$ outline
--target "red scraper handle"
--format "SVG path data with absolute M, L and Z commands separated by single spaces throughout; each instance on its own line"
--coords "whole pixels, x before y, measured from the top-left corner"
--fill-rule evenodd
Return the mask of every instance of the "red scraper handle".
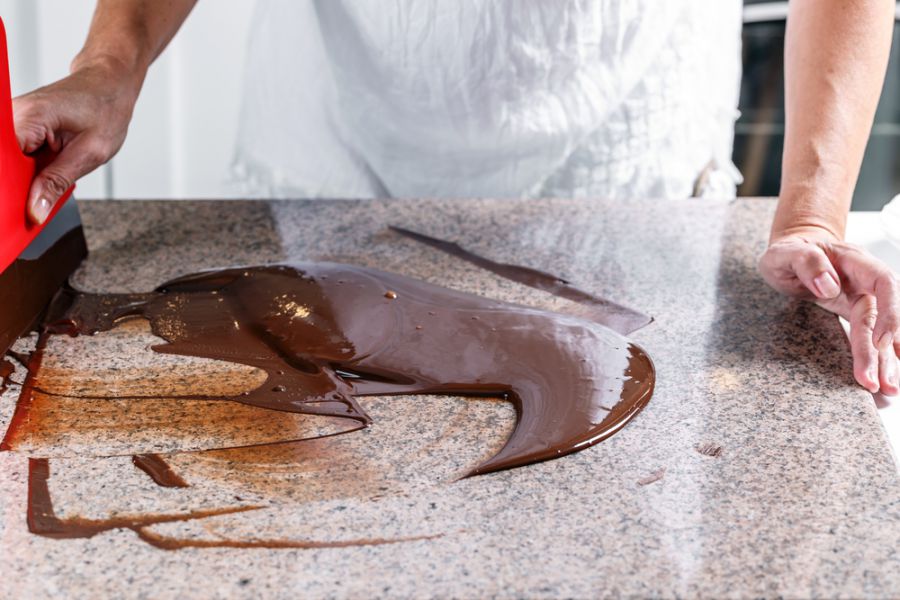
M 36 173 L 36 159 L 22 152 L 15 135 L 5 27 L 0 18 L 0 273 L 8 268 L 43 228 L 30 222 L 27 216 L 27 200 L 30 187 Z M 70 188 L 55 206 L 45 224 L 50 221 L 72 193 Z

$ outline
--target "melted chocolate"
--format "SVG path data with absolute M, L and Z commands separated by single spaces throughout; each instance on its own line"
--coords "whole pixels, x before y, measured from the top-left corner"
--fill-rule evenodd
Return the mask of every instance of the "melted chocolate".
M 41 314 L 59 289 L 87 254 L 86 244 L 75 202 L 68 202 L 15 261 L 0 273 L 0 356 L 4 355 L 18 337 L 40 322 Z
M 135 466 L 146 473 L 156 484 L 162 487 L 189 487 L 189 484 L 173 470 L 169 464 L 159 454 L 140 454 L 132 456 L 132 461 Z
M 499 263 L 466 250 L 457 243 L 435 238 L 397 226 L 390 226 L 393 231 L 461 259 L 502 277 L 583 305 L 589 309 L 587 313 L 579 315 L 600 323 L 624 335 L 631 333 L 651 323 L 653 318 L 628 307 L 620 305 L 575 287 L 568 281 L 555 275 L 528 267 L 505 263 Z
M 11 377 L 15 372 L 15 368 L 12 363 L 4 359 L 0 359 L 0 394 L 3 394 L 6 390 L 11 382 Z
M 514 404 L 518 418 L 514 432 L 500 452 L 468 474 L 481 474 L 553 458 L 586 448 L 616 432 L 648 402 L 654 386 L 653 364 L 642 350 L 610 330 L 581 319 L 500 302 L 435 286 L 394 274 L 347 265 L 318 263 L 223 269 L 176 278 L 148 294 L 95 295 L 66 290 L 53 302 L 51 331 L 76 335 L 108 330 L 124 317 L 146 317 L 154 334 L 167 341 L 152 348 L 158 352 L 229 361 L 259 368 L 268 373 L 266 383 L 257 389 L 229 399 L 269 409 L 349 418 L 364 424 L 370 421 L 353 398 L 368 395 L 449 394 L 503 397 Z
M 27 373 L 16 404 L 16 408 L 6 432 L 0 444 L 0 451 L 8 451 L 13 449 L 12 442 L 16 432 L 23 428 L 23 424 L 29 420 L 29 415 L 34 398 L 35 381 L 43 356 L 43 351 L 48 337 L 48 333 L 42 333 L 38 338 L 35 349 L 28 358 L 26 363 Z
M 19 363 L 22 367 L 27 367 L 29 359 L 28 354 L 20 353 L 10 349 L 11 350 L 7 350 L 6 354 L 15 361 Z
M 60 539 L 79 538 L 90 538 L 100 533 L 116 529 L 128 529 L 134 532 L 144 541 L 158 548 L 169 550 L 192 548 L 327 548 L 369 545 L 378 545 L 433 538 L 437 536 L 425 536 L 390 539 L 359 539 L 336 542 L 326 542 L 287 540 L 242 540 L 216 539 L 212 540 L 171 538 L 152 532 L 148 528 L 156 524 L 188 521 L 215 516 L 258 510 L 263 507 L 249 506 L 190 512 L 176 515 L 152 515 L 121 516 L 105 519 L 61 518 L 56 515 L 49 488 L 50 468 L 48 459 L 32 458 L 29 463 L 27 523 L 30 532 L 41 536 Z

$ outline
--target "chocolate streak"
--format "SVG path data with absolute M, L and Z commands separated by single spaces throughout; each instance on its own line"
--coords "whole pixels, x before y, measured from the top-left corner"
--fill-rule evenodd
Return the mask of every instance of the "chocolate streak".
M 21 388 L 15 411 L 4 436 L 0 443 L 0 451 L 9 451 L 13 449 L 12 440 L 16 432 L 22 428 L 22 424 L 29 421 L 29 414 L 34 400 L 35 380 L 43 358 L 43 351 L 49 334 L 45 332 L 38 337 L 35 348 L 26 361 L 26 375 Z
M 188 483 L 174 471 L 171 467 L 159 454 L 140 454 L 132 456 L 132 461 L 135 466 L 146 473 L 157 485 L 164 487 L 171 487 L 180 488 L 189 487 Z
M 90 538 L 100 533 L 116 529 L 128 529 L 137 534 L 140 539 L 160 549 L 171 550 L 186 548 L 298 548 L 303 549 L 374 545 L 380 545 L 433 538 L 438 536 L 423 536 L 389 539 L 360 539 L 331 542 L 292 540 L 244 540 L 216 539 L 212 540 L 171 538 L 154 533 L 148 529 L 152 525 L 193 520 L 257 510 L 264 507 L 249 506 L 190 512 L 177 515 L 150 515 L 122 516 L 106 519 L 60 518 L 56 515 L 49 489 L 50 468 L 48 459 L 32 457 L 29 461 L 27 524 L 30 532 L 41 536 L 60 539 L 81 538 Z
M 651 323 L 652 317 L 597 296 L 573 286 L 570 282 L 555 275 L 525 266 L 496 262 L 467 250 L 457 243 L 435 238 L 397 226 L 389 226 L 392 230 L 402 235 L 442 251 L 502 277 L 583 305 L 591 309 L 585 316 L 602 324 L 624 335 L 631 333 Z
M 514 404 L 518 415 L 515 430 L 500 452 L 467 474 L 481 474 L 562 456 L 585 448 L 615 433 L 648 402 L 654 386 L 653 364 L 641 349 L 607 328 L 582 319 L 504 303 L 431 285 L 394 274 L 348 265 L 317 263 L 223 269 L 180 277 L 147 294 L 95 295 L 65 290 L 51 307 L 51 331 L 85 335 L 110 329 L 124 317 L 148 318 L 153 333 L 167 342 L 152 348 L 158 352 L 229 361 L 263 369 L 268 375 L 265 385 L 239 396 L 223 398 L 270 409 L 349 418 L 364 424 L 370 422 L 354 397 L 372 395 L 449 394 L 502 397 Z

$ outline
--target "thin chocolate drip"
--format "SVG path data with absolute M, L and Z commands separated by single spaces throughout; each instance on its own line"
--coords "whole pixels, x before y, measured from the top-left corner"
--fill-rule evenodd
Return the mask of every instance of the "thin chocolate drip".
M 78 518 L 61 519 L 56 516 L 49 488 L 50 469 L 48 458 L 29 458 L 27 520 L 29 531 L 38 535 L 55 538 L 90 538 L 102 532 L 114 529 L 130 529 L 135 531 L 148 526 L 162 523 L 186 521 L 208 517 L 257 510 L 264 507 L 256 506 L 237 507 L 195 512 L 178 515 L 148 515 L 126 516 L 97 520 Z
M 467 250 L 457 243 L 439 239 L 397 226 L 391 225 L 390 229 L 402 235 L 461 259 L 502 277 L 583 305 L 591 309 L 589 313 L 579 315 L 596 321 L 624 335 L 631 333 L 651 323 L 653 318 L 630 308 L 597 296 L 573 286 L 570 282 L 555 275 L 525 266 L 496 262 Z
M 10 349 L 5 354 L 17 362 L 23 367 L 27 367 L 30 356 L 27 354 L 18 352 Z
M 413 536 L 394 538 L 364 538 L 331 542 L 302 541 L 275 539 L 243 540 L 222 540 L 184 539 L 161 536 L 143 527 L 136 531 L 142 540 L 158 548 L 168 550 L 175 550 L 187 548 L 225 548 L 248 549 L 260 548 L 271 549 L 310 549 L 341 548 L 363 546 L 377 546 L 441 538 L 444 534 Z
M 186 548 L 261 548 L 278 549 L 297 548 L 301 549 L 346 547 L 350 546 L 379 545 L 434 538 L 440 536 L 423 536 L 389 539 L 361 539 L 332 542 L 298 541 L 292 540 L 232 540 L 226 539 L 204 540 L 174 538 L 160 535 L 148 530 L 150 526 L 163 523 L 182 522 L 261 509 L 260 505 L 200 511 L 177 515 L 150 515 L 124 516 L 106 519 L 60 518 L 56 515 L 49 489 L 50 468 L 48 458 L 30 458 L 29 463 L 27 514 L 27 523 L 30 532 L 40 536 L 59 539 L 90 538 L 100 533 L 116 529 L 128 529 L 134 532 L 144 541 L 160 549 L 171 550 Z
M 0 360 L 0 394 L 3 394 L 6 390 L 11 382 L 11 377 L 15 372 L 15 368 L 12 363 L 4 359 L 5 360 Z
M 22 428 L 23 423 L 27 422 L 29 418 L 29 412 L 33 403 L 36 379 L 43 356 L 43 352 L 49 334 L 45 332 L 39 336 L 34 350 L 30 355 L 27 362 L 27 374 L 20 391 L 15 410 L 8 427 L 0 444 L 0 451 L 9 451 L 13 449 L 13 441 L 17 432 Z
M 95 295 L 64 289 L 52 304 L 49 331 L 76 335 L 108 330 L 124 317 L 146 317 L 154 334 L 167 342 L 153 347 L 157 352 L 229 361 L 259 368 L 267 373 L 266 382 L 256 390 L 225 399 L 275 410 L 349 418 L 365 425 L 370 421 L 354 398 L 369 395 L 450 394 L 503 397 L 515 405 L 518 417 L 515 431 L 501 451 L 469 474 L 480 474 L 553 458 L 586 448 L 617 431 L 648 402 L 654 385 L 653 365 L 642 350 L 608 329 L 582 319 L 504 303 L 431 285 L 394 274 L 347 265 L 319 263 L 224 269 L 180 277 L 147 294 Z
M 158 454 L 140 454 L 132 456 L 132 461 L 135 466 L 146 473 L 156 484 L 162 487 L 184 488 L 190 486 L 187 482 L 173 470 L 169 464 Z

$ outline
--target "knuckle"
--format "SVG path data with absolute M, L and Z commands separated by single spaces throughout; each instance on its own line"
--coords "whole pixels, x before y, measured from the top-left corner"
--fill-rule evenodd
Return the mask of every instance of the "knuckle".
M 27 95 L 13 100 L 13 106 L 14 114 L 19 118 L 25 120 L 39 120 L 41 116 L 45 113 L 45 103 L 39 98 L 32 95 Z
M 83 151 L 83 160 L 92 167 L 94 167 L 106 161 L 108 154 L 106 144 L 100 141 L 97 141 L 87 145 Z
M 42 176 L 44 186 L 51 192 L 51 194 L 57 197 L 61 196 L 67 189 L 71 187 L 74 182 L 67 176 L 57 171 L 50 169 L 45 169 L 41 176 Z
M 802 260 L 804 267 L 810 271 L 818 272 L 826 269 L 830 263 L 829 262 L 823 253 L 816 251 L 812 251 L 806 253 Z
M 867 307 L 860 317 L 859 323 L 865 330 L 869 331 L 873 330 L 878 319 L 878 311 L 873 307 Z

